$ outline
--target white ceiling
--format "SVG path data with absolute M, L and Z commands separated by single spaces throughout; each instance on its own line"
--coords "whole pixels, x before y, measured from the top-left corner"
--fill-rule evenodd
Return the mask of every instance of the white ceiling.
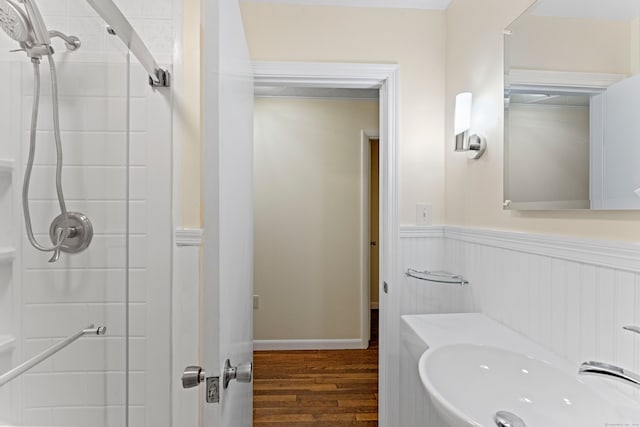
M 240 0 L 249 3 L 284 3 L 310 5 L 339 6 L 356 7 L 390 8 L 411 9 L 436 10 L 446 10 L 452 0 Z M 609 0 L 601 0 L 604 1 L 611 1 Z
M 640 16 L 640 0 L 539 0 L 532 13 L 541 16 L 552 16 L 603 19 L 612 20 L 620 20 L 629 21 Z

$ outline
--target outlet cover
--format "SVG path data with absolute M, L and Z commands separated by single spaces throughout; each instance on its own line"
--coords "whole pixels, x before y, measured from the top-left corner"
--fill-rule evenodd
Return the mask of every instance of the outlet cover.
M 416 206 L 416 225 L 423 226 L 432 226 L 432 204 L 424 203 L 418 203 Z

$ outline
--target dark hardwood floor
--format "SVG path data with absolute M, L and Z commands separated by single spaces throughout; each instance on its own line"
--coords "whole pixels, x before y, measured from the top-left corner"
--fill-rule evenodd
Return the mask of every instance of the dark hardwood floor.
M 372 310 L 372 339 L 368 350 L 306 351 L 262 351 L 254 353 L 254 427 L 269 426 L 328 426 L 337 427 L 344 426 L 377 427 L 378 393 L 378 310 Z

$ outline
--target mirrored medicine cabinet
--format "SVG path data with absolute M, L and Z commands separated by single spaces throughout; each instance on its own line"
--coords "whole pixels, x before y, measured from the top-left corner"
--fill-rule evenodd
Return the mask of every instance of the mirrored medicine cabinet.
M 550 210 L 573 209 L 610 210 L 640 209 L 640 0 L 618 0 L 614 2 L 598 0 L 539 0 L 505 30 L 505 76 L 504 99 L 505 116 L 504 177 L 504 208 L 520 210 Z

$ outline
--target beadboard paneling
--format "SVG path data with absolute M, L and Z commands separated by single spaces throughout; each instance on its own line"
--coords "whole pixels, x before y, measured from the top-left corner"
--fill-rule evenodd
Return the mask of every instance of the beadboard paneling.
M 415 284 L 404 283 L 402 314 L 440 312 L 435 310 L 448 308 L 482 312 L 528 337 L 577 366 L 585 360 L 598 360 L 618 365 L 637 372 L 640 368 L 640 336 L 623 330 L 621 326 L 640 323 L 640 245 L 627 243 L 587 240 L 510 232 L 444 226 L 426 229 L 421 236 L 414 227 L 401 232 L 402 267 L 432 268 L 441 266 L 450 272 L 463 275 L 470 282 L 467 296 L 464 292 L 453 296 L 437 291 L 423 297 L 415 290 Z M 640 401 L 640 394 L 630 387 L 619 385 L 620 390 Z

